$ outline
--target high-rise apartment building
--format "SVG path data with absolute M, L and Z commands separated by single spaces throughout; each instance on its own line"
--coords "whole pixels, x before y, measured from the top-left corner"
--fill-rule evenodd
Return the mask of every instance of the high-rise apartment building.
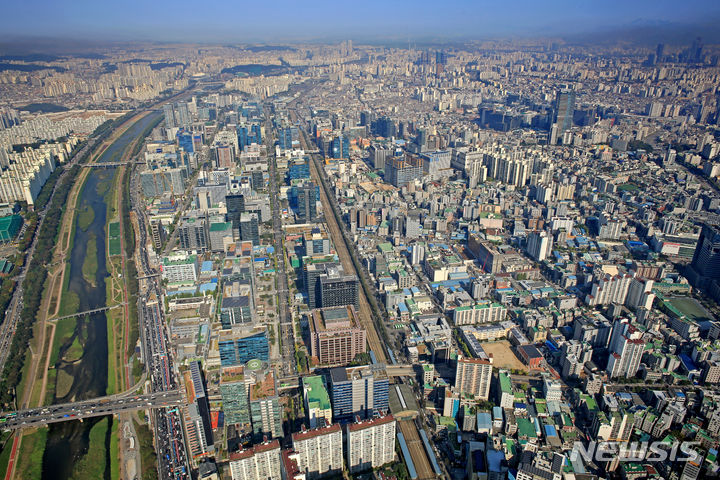
M 180 248 L 187 250 L 205 250 L 209 248 L 209 226 L 206 217 L 184 217 L 180 222 L 178 229 L 178 236 Z
M 281 478 L 281 465 L 280 446 L 279 441 L 277 439 L 257 445 L 246 450 L 230 453 L 229 464 L 232 480 L 262 480 L 277 479 Z
M 153 244 L 153 246 L 156 250 L 160 250 L 165 242 L 166 236 L 162 221 L 158 219 L 150 221 L 150 232 Z
M 240 213 L 239 235 L 241 241 L 250 241 L 254 245 L 260 245 L 258 214 L 254 213 Z
M 492 378 L 492 359 L 488 360 L 477 358 L 472 358 L 458 357 L 456 371 L 456 388 L 459 392 L 473 395 L 476 399 L 488 400 Z
M 711 279 L 720 279 L 720 227 L 708 224 L 703 224 L 691 265 L 696 272 L 703 277 Z
M 628 273 L 619 273 L 615 275 L 607 274 L 600 278 L 595 279 L 593 282 L 591 292 L 586 295 L 585 299 L 585 303 L 591 306 L 604 305 L 614 303 L 621 305 L 625 303 L 632 279 L 632 275 Z
M 310 309 L 318 308 L 322 305 L 321 300 L 319 279 L 321 275 L 325 274 L 328 268 L 339 265 L 336 261 L 335 256 L 322 256 L 303 257 L 303 281 L 308 297 L 307 304 Z
M 186 386 L 188 390 L 188 397 L 189 403 L 186 409 L 186 428 L 188 435 L 189 445 L 194 457 L 210 454 L 214 443 L 211 424 L 209 401 L 207 395 L 204 376 L 201 365 L 199 361 L 192 361 L 189 366 L 188 379 Z
M 629 323 L 619 320 L 614 323 L 610 346 L 610 353 L 606 370 L 608 374 L 611 378 L 620 377 L 630 378 L 635 376 L 639 368 L 641 359 L 645 349 L 645 343 L 642 339 L 642 333 Z
M 533 232 L 528 236 L 527 245 L 527 249 L 528 255 L 536 261 L 541 262 L 549 256 L 552 250 L 553 242 L 552 237 L 545 232 Z
M 292 434 L 293 449 L 300 472 L 306 474 L 308 480 L 312 480 L 338 474 L 343 470 L 343 437 L 340 423 L 321 427 Z
M 245 212 L 245 196 L 241 194 L 228 194 L 225 198 L 226 207 L 227 211 L 226 216 L 227 221 L 232 222 L 234 234 L 239 237 L 241 214 Z
M 319 192 L 318 188 L 312 181 L 308 181 L 299 186 L 296 186 L 297 204 L 297 218 L 300 223 L 313 223 L 318 221 L 318 216 L 317 203 Z
M 642 278 L 636 275 L 631 281 L 625 303 L 629 307 L 634 309 L 639 308 L 644 308 L 648 310 L 651 310 L 655 295 L 652 290 L 655 281 Z
M 165 122 L 165 126 L 169 129 L 175 128 L 177 125 L 175 120 L 175 116 L 173 106 L 171 103 L 166 103 L 168 104 L 163 105 L 164 117 Z
M 378 144 L 374 144 L 369 147 L 370 154 L 370 158 L 374 168 L 381 170 L 385 168 L 386 160 L 392 157 L 392 149 L 387 146 Z
M 348 424 L 346 428 L 347 454 L 348 471 L 352 474 L 380 467 L 395 460 L 395 449 L 396 419 L 391 415 Z

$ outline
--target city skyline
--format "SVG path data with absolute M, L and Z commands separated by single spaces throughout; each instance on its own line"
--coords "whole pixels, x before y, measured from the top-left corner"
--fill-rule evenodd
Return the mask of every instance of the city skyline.
M 567 37 L 577 40 L 597 36 L 603 41 L 639 34 L 639 40 L 645 39 L 648 31 L 681 38 L 704 34 L 709 41 L 716 41 L 714 23 L 720 16 L 720 5 L 710 1 L 674 2 L 670 0 L 627 2 L 572 2 L 561 0 L 540 3 L 523 0 L 509 5 L 487 2 L 453 0 L 440 5 L 430 1 L 387 3 L 372 0 L 358 5 L 346 6 L 326 1 L 307 6 L 285 0 L 275 3 L 271 14 L 259 3 L 237 4 L 212 1 L 200 8 L 189 2 L 155 2 L 148 4 L 135 1 L 125 3 L 123 10 L 114 10 L 105 3 L 83 1 L 60 5 L 46 0 L 6 5 L 8 22 L 3 26 L 3 41 L 24 38 L 112 41 L 211 42 L 265 42 L 326 41 L 350 38 L 369 43 L 391 40 L 401 43 L 468 40 L 497 38 Z

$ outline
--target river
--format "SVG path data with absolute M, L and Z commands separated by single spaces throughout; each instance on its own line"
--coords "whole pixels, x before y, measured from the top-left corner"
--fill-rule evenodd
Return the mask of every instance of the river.
M 69 277 L 69 290 L 78 296 L 78 312 L 106 306 L 105 280 L 108 275 L 106 263 L 107 241 L 106 231 L 107 213 L 106 193 L 110 191 L 117 169 L 113 168 L 103 169 L 95 168 L 89 175 L 78 200 L 78 211 L 90 207 L 95 217 L 85 230 L 76 225 L 70 258 Z M 98 397 L 106 394 L 108 362 L 107 323 L 105 312 L 78 318 L 73 335 L 60 349 L 60 358 L 55 366 L 59 374 L 62 369 L 72 380 L 72 385 L 56 392 L 54 403 L 61 403 Z M 90 429 L 105 417 L 99 417 L 82 422 L 73 421 L 54 424 L 50 427 L 43 459 L 43 479 L 64 480 L 80 473 L 72 469 L 87 455 L 90 444 Z M 126 148 L 137 137 L 156 119 L 157 115 L 148 115 L 133 125 L 103 153 L 98 162 L 118 162 Z M 89 243 L 93 241 L 97 244 L 97 266 L 94 281 L 90 281 L 82 272 Z M 72 363 L 62 359 L 63 355 L 71 346 L 74 339 L 79 336 L 84 346 L 81 357 Z M 104 477 L 109 480 L 110 476 L 109 460 L 110 430 L 108 422 L 108 432 L 105 436 L 106 462 Z

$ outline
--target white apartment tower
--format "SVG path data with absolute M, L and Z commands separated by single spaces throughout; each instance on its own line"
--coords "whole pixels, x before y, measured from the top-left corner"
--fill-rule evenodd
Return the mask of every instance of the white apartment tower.
M 292 434 L 293 448 L 297 454 L 296 458 L 299 470 L 306 475 L 308 480 L 314 479 L 326 474 L 343 472 L 343 445 L 342 430 L 340 424 L 335 424 L 315 429 Z
M 456 372 L 456 380 L 455 387 L 461 393 L 467 393 L 472 395 L 481 400 L 488 400 L 490 391 L 490 384 L 492 380 L 492 357 L 488 360 L 476 358 L 470 358 L 458 357 Z
M 281 465 L 280 446 L 279 441 L 276 439 L 272 441 L 257 445 L 247 450 L 236 452 L 230 455 L 230 459 L 229 463 L 232 480 L 263 480 L 281 478 Z
M 395 460 L 395 447 L 396 421 L 392 415 L 380 417 L 347 425 L 347 461 L 349 470 L 351 474 L 379 467 Z

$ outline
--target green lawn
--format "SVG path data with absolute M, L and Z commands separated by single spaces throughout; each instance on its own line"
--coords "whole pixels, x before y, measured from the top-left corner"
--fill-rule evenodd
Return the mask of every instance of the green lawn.
M 56 398 L 62 398 L 66 397 L 69 393 L 74 383 L 74 377 L 62 369 L 58 370 L 56 369 L 57 374 L 56 385 Z
M 42 461 L 46 443 L 48 431 L 47 428 L 41 428 L 29 434 L 25 434 L 22 439 L 21 446 L 17 458 L 16 472 L 22 472 L 21 478 L 24 480 L 40 480 L 42 475 Z
M 121 253 L 121 242 L 119 237 L 110 237 L 109 240 L 109 255 L 112 256 L 120 255 Z
M 25 391 L 27 381 L 33 382 L 33 379 L 28 378 L 31 364 L 32 360 L 32 354 L 29 348 L 28 348 L 25 354 L 25 358 L 22 366 L 20 380 L 17 386 L 16 390 L 18 397 L 18 402 L 21 401 Z
M 1 472 L 6 472 L 9 461 L 9 457 L 11 452 L 14 438 L 12 435 L 12 432 L 3 432 L 0 435 L 0 442 L 3 446 L 2 451 L 0 451 L 0 474 L 4 474 Z
M 64 359 L 69 362 L 73 362 L 80 359 L 82 357 L 84 350 L 82 345 L 80 342 L 79 336 L 76 336 L 73 341 L 69 348 L 68 348 L 63 356 Z
M 690 297 L 675 297 L 668 300 L 680 313 L 692 320 L 710 320 L 713 318 L 698 301 Z
M 112 237 L 119 237 L 120 233 L 119 222 L 112 222 L 110 223 L 109 224 L 109 236 Z
M 74 292 L 69 290 L 70 274 L 70 263 L 66 261 L 64 268 L 65 268 L 63 280 L 63 283 L 60 294 L 60 307 L 58 311 L 58 316 L 64 316 L 73 314 L 78 312 L 79 304 L 79 296 Z M 71 241 L 71 245 L 69 250 L 71 253 L 74 243 L 74 237 Z
M 636 185 L 631 183 L 630 183 L 626 183 L 618 186 L 617 189 L 620 191 L 637 191 L 641 189 Z
M 157 480 L 157 471 L 156 464 L 157 458 L 152 439 L 151 433 L 147 425 L 139 425 L 133 420 L 138 439 L 138 448 L 141 454 L 141 465 L 142 471 L 138 473 L 142 480 Z
M 78 226 L 82 231 L 87 231 L 93 221 L 95 217 L 94 211 L 92 207 L 88 205 L 84 205 L 78 212 L 77 218 Z
M 48 374 L 44 404 L 49 405 L 53 403 L 55 399 L 55 395 L 57 378 L 57 374 L 58 370 L 52 367 L 48 370 Z
M 108 250 L 110 256 L 120 255 L 121 251 L 120 228 L 119 222 L 110 222 L 108 229 L 108 244 L 109 242 Z
M 56 328 L 50 360 L 50 365 L 55 366 L 59 358 L 59 351 L 62 345 L 64 345 L 72 336 L 76 327 L 76 318 L 68 318 L 56 321 Z
M 111 395 L 117 393 L 118 389 L 115 375 L 117 367 L 117 359 L 113 349 L 117 340 L 113 330 L 114 325 L 113 316 L 113 311 L 108 311 L 106 316 L 107 320 L 107 333 L 108 355 L 108 369 L 107 380 L 106 395 Z
M 95 234 L 90 234 L 88 240 L 84 259 L 82 267 L 82 273 L 85 280 L 90 284 L 95 285 L 98 266 L 98 253 L 97 238 Z
M 111 480 L 119 480 L 120 478 L 119 446 L 119 436 L 118 429 L 119 421 L 113 421 L 112 425 L 110 443 L 110 468 Z
M 109 417 L 104 417 L 91 428 L 89 435 L 89 445 L 87 453 L 78 461 L 76 461 L 71 476 L 71 480 L 99 479 L 104 478 L 105 471 L 107 466 L 106 461 L 107 448 L 106 443 L 106 437 L 108 430 Z

